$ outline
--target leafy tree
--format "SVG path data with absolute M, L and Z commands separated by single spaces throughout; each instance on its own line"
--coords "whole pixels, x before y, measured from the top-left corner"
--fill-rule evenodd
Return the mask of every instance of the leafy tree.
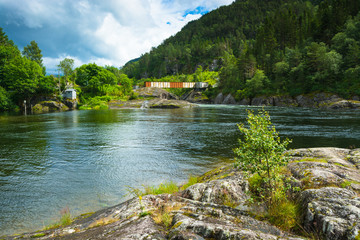
M 31 60 L 37 62 L 42 68 L 43 66 L 43 62 L 42 58 L 43 56 L 40 49 L 35 41 L 31 41 L 30 44 L 30 45 L 25 46 L 23 51 L 22 52 L 23 56 L 24 56 Z
M 243 88 L 244 83 L 243 78 L 240 73 L 240 71 L 238 67 L 238 61 L 236 57 L 231 53 L 227 52 L 225 52 L 223 59 L 223 67 L 222 67 L 219 75 L 220 79 L 220 87 L 226 91 L 224 92 L 231 92 L 232 89 L 239 89 Z
M 28 100 L 29 103 L 31 99 L 34 96 L 38 85 L 39 79 L 42 75 L 42 69 L 37 63 L 26 58 L 21 56 L 17 56 L 9 63 L 5 65 L 3 69 L 4 71 L 4 82 L 5 88 L 9 89 L 12 93 L 12 97 L 15 101 L 19 103 L 24 100 Z
M 117 84 L 117 79 L 115 75 L 111 72 L 102 67 L 99 66 L 95 64 L 86 64 L 76 69 L 76 71 L 75 82 L 79 85 L 84 87 L 88 90 L 87 91 L 92 93 L 93 94 L 106 94 L 105 89 L 107 88 L 102 86 L 105 85 L 113 85 Z
M 254 77 L 246 81 L 246 88 L 248 93 L 250 97 L 253 97 L 261 93 L 263 93 L 264 86 L 267 84 L 268 84 L 268 79 L 262 70 L 256 70 Z
M 65 58 L 64 60 L 60 61 L 59 65 L 57 65 L 59 71 L 63 74 L 65 78 L 65 81 L 67 84 L 68 78 L 73 72 L 74 64 L 74 60 L 70 58 Z
M 37 90 L 37 94 L 40 95 L 54 95 L 57 88 L 56 84 L 56 80 L 54 76 L 52 75 L 48 76 L 43 76 L 39 78 L 39 81 Z
M 0 111 L 4 111 L 9 110 L 13 107 L 12 104 L 13 106 L 11 99 L 10 100 L 10 95 L 4 88 L 0 87 Z
M 281 141 L 278 133 L 272 124 L 269 115 L 266 111 L 262 111 L 257 115 L 250 111 L 249 110 L 247 119 L 248 127 L 243 124 L 239 124 L 238 127 L 242 135 L 242 139 L 239 139 L 239 147 L 234 150 L 235 156 L 235 163 L 237 167 L 251 174 L 256 174 L 258 178 L 257 191 L 259 195 L 265 202 L 269 206 L 279 197 L 283 196 L 285 191 L 285 187 L 283 183 L 283 176 L 279 170 L 288 163 L 289 159 L 285 152 L 288 145 L 291 141 L 287 139 L 283 141 Z

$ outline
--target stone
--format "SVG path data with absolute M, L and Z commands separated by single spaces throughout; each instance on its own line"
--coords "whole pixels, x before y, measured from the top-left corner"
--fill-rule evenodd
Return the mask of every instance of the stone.
M 216 97 L 214 101 L 214 104 L 222 104 L 224 100 L 224 97 L 222 93 L 219 93 Z
M 78 102 L 77 100 L 66 99 L 64 102 L 65 105 L 71 110 L 73 110 L 77 108 Z
M 137 94 L 138 94 L 139 97 L 148 98 L 158 98 L 170 100 L 175 100 L 179 99 L 176 95 L 169 92 L 163 89 L 154 87 L 147 87 L 145 88 L 140 88 L 133 91 Z
M 251 103 L 250 99 L 246 98 L 243 99 L 239 102 L 237 103 L 240 105 L 250 105 Z
M 311 229 L 315 229 L 327 239 L 354 239 L 354 235 L 360 228 L 360 198 L 356 198 L 356 193 L 350 190 L 332 187 L 327 187 L 319 189 L 313 189 L 305 190 L 301 195 L 301 199 L 305 210 L 304 223 L 304 227 L 309 230 Z
M 224 99 L 223 104 L 236 104 L 236 100 L 234 98 L 231 94 L 228 94 Z
M 33 112 L 38 113 L 42 113 L 56 111 L 66 111 L 70 109 L 67 106 L 60 102 L 54 101 L 44 101 L 42 102 L 41 102 L 32 107 Z
M 189 92 L 191 93 L 185 96 L 186 98 L 182 100 L 184 100 L 193 103 L 207 104 L 212 102 L 210 100 L 203 92 L 193 90 L 193 91 Z
M 256 97 L 252 99 L 251 104 L 251 105 L 258 106 L 273 106 L 274 104 L 274 99 L 271 97 L 262 96 L 260 97 Z
M 289 96 L 275 96 L 274 95 L 273 100 L 274 98 L 273 103 L 274 106 L 283 107 L 297 107 L 298 105 L 296 101 L 292 98 Z
M 186 108 L 197 107 L 197 105 L 186 101 L 178 100 L 170 100 L 155 98 L 157 99 L 144 100 L 140 100 L 120 101 L 113 101 L 109 102 L 109 107 L 110 109 L 129 108 L 163 108 L 167 109 Z
M 236 205 L 243 204 L 249 198 L 246 192 L 248 191 L 248 182 L 246 182 L 239 174 L 237 178 L 233 177 L 228 179 L 215 180 L 203 183 L 198 183 L 193 185 L 189 187 L 181 193 L 182 197 L 202 202 L 220 204 L 232 204 Z

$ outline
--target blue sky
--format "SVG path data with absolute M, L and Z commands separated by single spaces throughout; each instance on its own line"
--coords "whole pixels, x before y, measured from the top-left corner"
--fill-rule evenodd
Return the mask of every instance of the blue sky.
M 94 62 L 100 65 L 112 65 L 118 67 L 122 66 L 128 61 L 138 57 L 147 52 L 153 47 L 161 44 L 163 40 L 178 32 L 188 22 L 197 19 L 206 13 L 221 6 L 230 4 L 234 0 L 107 0 L 0 0 L 0 26 L 21 50 L 33 40 L 37 42 L 43 54 L 44 63 L 49 73 L 53 73 L 58 63 L 66 57 L 74 58 L 76 66 Z

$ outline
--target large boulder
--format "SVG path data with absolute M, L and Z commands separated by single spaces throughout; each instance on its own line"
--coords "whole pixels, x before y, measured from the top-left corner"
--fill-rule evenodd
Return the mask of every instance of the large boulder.
M 194 91 L 194 90 L 189 93 L 191 94 L 187 94 L 185 97 L 187 98 L 183 99 L 184 100 L 193 103 L 197 103 L 201 104 L 211 103 L 211 101 L 203 92 L 199 91 Z
M 171 99 L 175 100 L 179 99 L 176 95 L 169 92 L 163 89 L 154 87 L 148 87 L 144 88 L 140 88 L 133 91 L 137 94 L 138 94 L 139 97 L 148 98 L 158 98 L 171 100 Z
M 335 240 L 348 239 L 355 239 L 360 233 L 360 198 L 351 190 L 333 187 L 327 187 L 319 189 L 313 189 L 305 190 L 301 195 L 301 200 L 304 207 L 304 226 L 307 230 L 311 230 L 315 229 L 327 239 Z
M 274 99 L 273 97 L 261 96 L 260 97 L 256 97 L 251 100 L 251 105 L 258 106 L 273 106 L 274 104 Z
M 274 96 L 273 99 L 273 104 L 274 106 L 283 107 L 297 107 L 298 105 L 295 99 L 294 99 L 289 96 Z
M 57 111 L 66 111 L 70 109 L 64 104 L 60 102 L 56 101 L 44 101 L 42 102 L 41 102 L 32 107 L 32 111 L 36 113 L 43 113 Z
M 352 100 L 353 101 L 347 100 L 342 100 L 340 101 L 339 101 L 325 105 L 324 107 L 331 109 L 360 109 L 360 101 L 356 101 Z
M 334 94 L 326 93 L 316 93 L 314 94 L 300 95 L 296 97 L 296 100 L 299 106 L 302 107 L 324 107 L 328 106 L 332 103 L 337 102 L 342 100 L 340 97 Z
M 214 104 L 222 104 L 224 100 L 224 97 L 222 93 L 219 93 L 214 100 Z
M 231 94 L 229 94 L 224 98 L 223 103 L 224 104 L 236 104 L 236 100 L 234 98 Z
M 315 231 L 325 239 L 355 239 L 356 236 L 360 236 L 360 200 L 359 196 L 360 188 L 360 172 L 359 170 L 360 156 L 359 148 L 354 150 L 337 148 L 311 148 L 309 149 L 297 149 L 289 152 L 293 160 L 288 166 L 293 176 L 302 183 L 302 187 L 307 189 L 300 194 L 300 199 L 303 209 L 303 219 L 305 229 L 309 231 Z
M 247 193 L 248 191 L 248 183 L 240 174 L 223 179 L 213 180 L 208 182 L 200 183 L 195 184 L 189 187 L 181 193 L 182 197 L 202 202 L 220 204 L 233 204 L 237 205 L 244 204 L 248 197 Z
M 71 110 L 72 110 L 76 109 L 78 105 L 78 101 L 76 99 L 74 100 L 70 99 L 66 99 L 64 102 L 65 105 Z
M 238 102 L 239 105 L 250 105 L 251 103 L 250 99 L 246 98 L 243 99 Z

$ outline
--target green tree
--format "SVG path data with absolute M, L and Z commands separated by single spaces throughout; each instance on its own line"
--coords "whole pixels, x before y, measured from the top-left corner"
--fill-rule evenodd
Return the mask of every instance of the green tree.
M 234 150 L 235 156 L 235 163 L 237 167 L 252 174 L 256 174 L 259 178 L 257 186 L 259 186 L 257 190 L 259 195 L 265 202 L 269 206 L 279 197 L 283 196 L 285 192 L 283 181 L 282 182 L 283 177 L 280 172 L 281 168 L 287 164 L 289 160 L 285 152 L 288 145 L 291 141 L 287 139 L 283 141 L 281 141 L 278 133 L 272 124 L 269 115 L 266 111 L 262 111 L 257 115 L 250 111 L 249 110 L 247 119 L 248 127 L 243 124 L 239 124 L 238 127 L 242 135 L 242 139 L 239 139 L 239 147 Z
M 40 49 L 35 41 L 31 41 L 29 45 L 25 46 L 22 52 L 23 56 L 24 56 L 31 60 L 37 62 L 42 68 L 43 66 L 43 62 L 42 58 L 43 56 Z
M 11 98 L 10 100 L 10 95 L 5 89 L 0 86 L 0 111 L 4 111 L 9 110 L 11 109 L 13 104 L 12 103 Z
M 52 75 L 48 76 L 43 76 L 39 78 L 39 81 L 37 90 L 37 94 L 40 95 L 51 95 L 55 94 L 56 88 L 57 90 L 56 84 L 56 80 L 54 76 Z
M 11 91 L 12 98 L 18 103 L 20 104 L 21 101 L 26 100 L 30 103 L 31 98 L 34 96 L 38 86 L 39 79 L 42 75 L 42 69 L 37 63 L 26 58 L 21 56 L 17 56 L 9 63 L 4 66 L 4 83 L 5 87 Z
M 262 70 L 256 70 L 255 75 L 254 74 L 253 78 L 249 79 L 246 81 L 246 86 L 247 92 L 251 98 L 259 94 L 264 93 L 263 88 L 264 90 L 265 85 L 268 84 L 268 79 L 264 73 L 264 71 Z
M 74 64 L 74 60 L 70 58 L 65 58 L 64 60 L 60 61 L 59 65 L 57 65 L 59 71 L 62 72 L 62 73 L 65 78 L 65 83 L 66 85 L 68 81 L 68 77 L 73 73 Z
M 103 87 L 103 85 L 114 85 L 118 82 L 116 77 L 113 72 L 109 71 L 104 68 L 93 63 L 94 64 L 86 64 L 76 69 L 76 71 L 75 82 L 79 85 L 85 87 L 86 91 L 84 92 L 90 92 L 93 94 L 106 94 L 105 89 L 107 89 L 107 87 Z

